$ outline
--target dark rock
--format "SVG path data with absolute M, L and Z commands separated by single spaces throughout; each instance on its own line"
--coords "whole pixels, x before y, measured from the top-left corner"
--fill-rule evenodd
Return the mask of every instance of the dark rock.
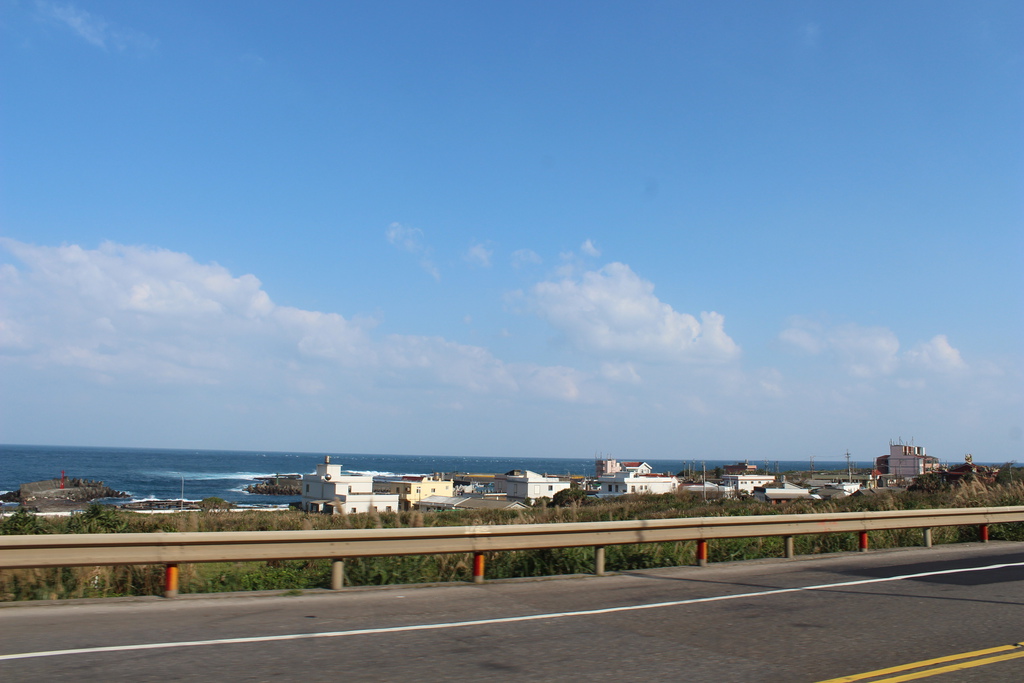
M 2 500 L 9 502 L 17 502 L 24 506 L 35 507 L 57 504 L 62 507 L 69 503 L 81 503 L 103 498 L 129 498 L 129 494 L 110 488 L 100 481 L 77 478 L 65 478 L 63 489 L 60 478 L 22 484 L 21 489 L 3 495 Z

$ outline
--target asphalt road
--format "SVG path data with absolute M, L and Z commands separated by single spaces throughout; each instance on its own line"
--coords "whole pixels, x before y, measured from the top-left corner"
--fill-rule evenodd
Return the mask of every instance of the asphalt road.
M 1024 681 L 1024 612 L 1024 544 L 990 543 L 654 570 L 599 577 L 524 580 L 441 586 L 355 589 L 288 596 L 267 593 L 209 597 L 155 598 L 0 604 L 0 680 L 145 681 L 428 681 L 471 680 L 549 681 L 570 678 L 589 681 L 819 681 L 1004 646 L 1001 650 L 855 680 L 874 681 L 910 680 L 907 674 L 923 673 L 928 681 Z M 3 656 L 36 653 L 12 660 Z

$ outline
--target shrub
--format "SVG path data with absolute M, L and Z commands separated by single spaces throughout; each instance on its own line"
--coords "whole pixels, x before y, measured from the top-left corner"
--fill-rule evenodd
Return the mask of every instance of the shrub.
M 27 535 L 42 534 L 47 533 L 43 526 L 39 517 L 35 514 L 24 508 L 20 508 L 0 523 L 0 535 L 18 535 L 23 534 Z
M 200 500 L 199 507 L 203 510 L 209 511 L 212 510 L 225 510 L 230 509 L 234 506 L 229 502 L 219 497 L 208 497 Z
M 127 521 L 121 514 L 117 508 L 96 503 L 92 503 L 85 512 L 71 515 L 67 523 L 67 533 L 121 533 L 127 531 L 129 525 Z

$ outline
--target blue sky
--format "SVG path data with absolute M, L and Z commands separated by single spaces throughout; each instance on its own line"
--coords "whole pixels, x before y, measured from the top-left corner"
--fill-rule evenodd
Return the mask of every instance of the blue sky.
M 114 2 L 1 0 L 0 131 L 0 442 L 20 443 L 482 455 L 718 459 L 874 458 L 895 438 L 912 439 L 943 460 L 1023 461 L 1024 218 L 1024 7 L 1014 2 L 641 2 Z

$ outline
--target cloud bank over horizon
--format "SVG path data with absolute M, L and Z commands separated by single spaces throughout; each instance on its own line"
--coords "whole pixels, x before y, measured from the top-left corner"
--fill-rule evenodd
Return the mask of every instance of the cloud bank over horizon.
M 780 332 L 779 339 L 812 360 L 827 358 L 831 369 L 808 381 L 801 371 L 769 366 L 744 368 L 739 344 L 726 332 L 724 316 L 714 312 L 682 313 L 655 296 L 655 286 L 618 262 L 538 280 L 524 295 L 529 313 L 510 313 L 509 327 L 536 315 L 561 342 L 564 362 L 551 362 L 540 346 L 531 360 L 506 361 L 486 346 L 415 333 L 379 333 L 377 318 L 358 314 L 358 308 L 372 309 L 376 302 L 353 302 L 346 313 L 308 310 L 276 304 L 255 274 L 235 275 L 216 263 L 201 264 L 185 253 L 105 242 L 93 250 L 76 245 L 36 246 L 4 238 L 0 245 L 19 262 L 0 266 L 0 362 L 8 375 L 54 383 L 71 393 L 93 385 L 106 394 L 169 393 L 188 405 L 191 397 L 206 411 L 248 412 L 258 404 L 264 414 L 275 406 L 326 416 L 342 410 L 355 423 L 417 422 L 465 413 L 485 422 L 504 420 L 512 430 L 531 415 L 551 421 L 546 405 L 584 411 L 581 423 L 567 427 L 572 434 L 592 422 L 673 420 L 729 427 L 741 414 L 791 414 L 811 410 L 873 411 L 872 403 L 887 404 L 883 391 L 921 392 L 934 380 L 968 382 L 974 373 L 943 333 L 903 350 L 891 329 L 849 325 L 828 329 L 803 321 Z M 420 233 L 397 234 L 419 246 Z M 6 439 L 26 439 L 8 425 Z M 182 407 L 183 420 L 201 419 Z
M 328 367 L 347 382 L 372 380 L 372 373 L 387 374 L 389 384 L 415 388 L 425 382 L 481 393 L 521 392 L 567 400 L 579 399 L 578 377 L 563 368 L 505 364 L 484 349 L 435 337 L 393 334 L 374 338 L 375 319 L 276 305 L 253 274 L 234 276 L 218 264 L 199 264 L 187 255 L 166 250 L 105 243 L 90 251 L 75 245 L 40 247 L 4 240 L 4 245 L 28 267 L 23 271 L 6 264 L 0 273 L 8 303 L 0 327 L 0 349 L 35 366 L 58 366 L 88 371 L 95 382 L 151 380 L 158 382 L 212 385 L 251 381 L 250 366 L 278 376 L 282 386 L 316 394 L 326 390 L 324 369 Z

